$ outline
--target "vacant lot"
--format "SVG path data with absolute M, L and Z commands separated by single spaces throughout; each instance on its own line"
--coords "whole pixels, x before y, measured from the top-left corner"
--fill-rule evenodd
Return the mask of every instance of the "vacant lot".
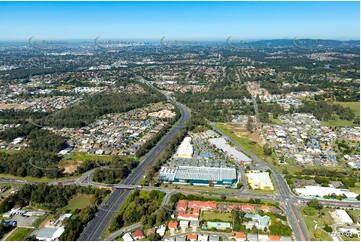
M 273 154 L 271 157 L 266 157 L 264 154 L 263 147 L 257 143 L 253 140 L 245 137 L 240 137 L 238 136 L 233 132 L 227 128 L 229 126 L 222 124 L 216 124 L 215 126 L 218 128 L 241 145 L 253 153 L 257 156 L 263 159 L 269 164 L 271 165 L 280 172 L 282 172 L 285 167 L 286 167 L 288 171 L 292 174 L 297 171 L 301 171 L 301 168 L 295 166 L 289 165 L 283 165 L 278 164 Z
M 325 126 L 330 126 L 334 127 L 333 126 L 337 127 L 344 126 L 359 126 L 355 124 L 354 124 L 352 120 L 351 121 L 347 120 L 342 120 L 338 118 L 334 120 L 325 121 L 321 121 L 321 124 Z
M 355 113 L 356 117 L 360 117 L 360 103 L 358 102 L 336 102 L 334 103 L 339 104 L 343 106 L 344 107 L 350 107 L 351 110 Z
M 6 239 L 6 241 L 24 241 L 30 234 L 34 229 L 30 228 L 25 228 L 17 227 Z
M 85 161 L 79 160 L 63 160 L 62 162 L 61 160 L 60 166 L 63 167 L 64 167 L 64 172 L 67 173 L 72 173 L 76 171 L 78 166 L 79 166 Z
M 315 215 L 306 215 L 302 209 L 304 207 L 300 207 L 299 211 L 308 229 L 311 240 L 315 240 L 313 239 L 324 241 L 332 241 L 332 238 L 324 231 L 321 229 L 325 226 L 323 225 L 326 224 L 330 225 L 334 222 L 329 212 L 334 210 L 336 209 L 331 209 L 325 208 L 320 211 L 316 211 Z M 317 230 L 315 234 L 315 228 L 316 224 L 318 225 L 318 229 Z
M 322 125 L 329 126 L 360 126 L 358 125 L 353 123 L 353 120 L 349 121 L 347 120 L 343 120 L 336 118 L 338 119 L 332 120 L 330 120 L 326 122 L 322 122 L 321 121 Z M 356 118 L 360 119 L 360 103 L 358 102 L 334 102 L 335 104 L 339 104 L 344 107 L 348 107 L 352 110 L 355 115 Z
M 26 104 L 0 104 L 0 109 L 24 109 L 28 107 L 28 105 Z
M 231 222 L 232 220 L 232 218 L 231 213 L 225 212 L 207 211 L 203 211 L 202 214 L 201 219 L 206 220 L 217 220 L 227 222 Z
M 68 205 L 61 209 L 60 211 L 63 213 L 64 213 L 68 210 L 73 211 L 71 210 L 78 209 L 82 209 L 95 203 L 94 197 L 93 195 L 83 194 L 76 194 L 70 201 L 69 199 Z

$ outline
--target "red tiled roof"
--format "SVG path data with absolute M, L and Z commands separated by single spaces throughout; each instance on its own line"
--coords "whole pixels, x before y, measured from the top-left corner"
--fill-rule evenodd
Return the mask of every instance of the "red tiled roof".
M 270 235 L 269 238 L 270 241 L 280 241 L 280 236 L 274 236 Z
M 245 238 L 245 236 L 244 232 L 236 232 L 236 238 L 240 238 L 241 239 Z
M 248 205 L 242 205 L 241 208 L 242 211 L 254 211 L 254 206 Z
M 178 222 L 176 221 L 171 221 L 168 223 L 168 227 L 171 228 L 177 228 L 178 224 Z
M 142 230 L 138 230 L 134 232 L 133 233 L 133 237 L 144 237 L 144 234 Z
M 269 211 L 270 209 L 270 207 L 265 205 L 262 205 L 261 208 L 261 210 L 265 211 Z
M 197 234 L 188 234 L 187 237 L 188 240 L 195 239 L 193 240 L 197 240 L 198 236 Z

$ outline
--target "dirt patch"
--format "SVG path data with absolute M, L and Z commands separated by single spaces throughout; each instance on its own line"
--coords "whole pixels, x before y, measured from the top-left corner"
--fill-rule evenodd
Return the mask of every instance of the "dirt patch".
M 77 167 L 81 165 L 84 161 L 78 160 L 69 160 L 71 161 L 67 161 L 62 165 L 64 168 L 64 173 L 72 173 L 76 171 Z
M 259 131 L 257 129 L 252 133 L 248 132 L 248 131 L 245 124 L 225 124 L 225 127 L 236 135 L 236 136 L 241 137 L 252 139 L 254 141 L 260 144 L 263 144 L 263 140 L 261 136 Z
M 0 104 L 0 109 L 24 109 L 28 107 L 30 105 L 24 104 Z

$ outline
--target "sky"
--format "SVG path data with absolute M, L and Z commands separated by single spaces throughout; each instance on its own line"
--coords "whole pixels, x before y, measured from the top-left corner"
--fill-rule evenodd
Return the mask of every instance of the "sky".
M 165 36 L 169 40 L 226 40 L 230 35 L 234 39 L 262 39 L 299 38 L 337 39 L 341 40 L 359 39 L 360 31 L 360 2 L 34 2 L 0 2 L 0 40 L 27 40 L 32 36 L 37 39 L 94 39 L 99 36 L 105 39 L 158 40 Z

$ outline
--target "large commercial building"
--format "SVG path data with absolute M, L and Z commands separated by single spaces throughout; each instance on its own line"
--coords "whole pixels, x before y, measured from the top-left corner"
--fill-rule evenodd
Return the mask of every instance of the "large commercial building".
M 217 148 L 221 150 L 237 162 L 244 164 L 249 164 L 251 161 L 251 159 L 244 154 L 228 144 L 226 140 L 223 138 L 211 138 L 210 140 L 209 138 L 209 143 Z
M 224 168 L 206 167 L 184 166 L 180 166 L 172 168 L 168 167 L 161 167 L 159 178 L 163 181 L 172 181 L 173 183 L 188 184 L 207 186 L 212 185 L 220 187 L 229 186 L 237 181 L 237 173 L 235 168 Z
M 270 176 L 268 172 L 261 172 L 257 170 L 255 170 L 246 174 L 247 178 L 248 178 L 248 182 L 253 189 L 270 190 L 274 190 L 274 187 L 270 178 Z
M 179 146 L 177 150 L 175 155 L 176 157 L 185 158 L 192 158 L 193 152 L 193 147 L 191 143 L 191 137 L 187 136 L 189 137 L 185 137 L 181 144 Z
M 355 200 L 358 195 L 357 193 L 351 192 L 347 189 L 343 189 L 330 187 L 314 186 L 306 186 L 303 188 L 297 188 L 295 189 L 298 194 L 302 196 L 323 197 L 328 195 L 335 194 L 338 196 L 341 195 L 345 195 L 348 199 Z

